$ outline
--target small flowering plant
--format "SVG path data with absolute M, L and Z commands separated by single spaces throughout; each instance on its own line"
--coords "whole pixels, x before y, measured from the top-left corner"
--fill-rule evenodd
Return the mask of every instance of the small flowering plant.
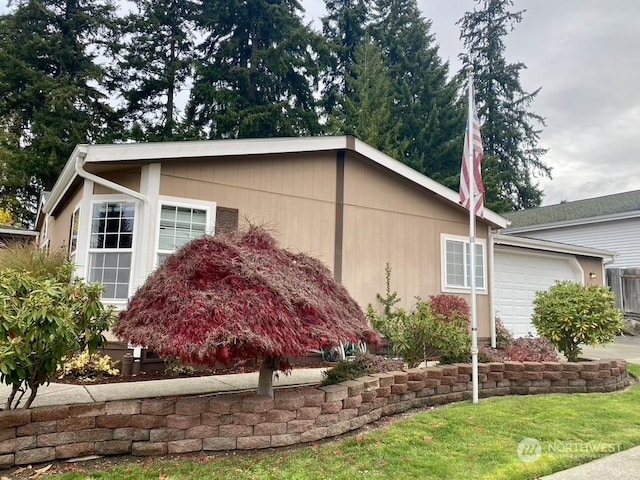
M 86 382 L 91 382 L 103 377 L 112 376 L 118 376 L 120 372 L 116 364 L 109 355 L 103 355 L 96 353 L 90 354 L 88 350 L 75 355 L 63 363 L 60 369 L 60 374 L 58 378 L 73 377 Z

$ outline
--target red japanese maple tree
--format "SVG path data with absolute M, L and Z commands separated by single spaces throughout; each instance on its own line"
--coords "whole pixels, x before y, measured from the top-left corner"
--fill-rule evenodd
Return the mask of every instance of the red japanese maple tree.
M 152 274 L 132 298 L 126 310 L 121 313 L 113 331 L 120 339 L 147 347 L 161 356 L 177 358 L 183 363 L 211 366 L 243 359 L 261 359 L 258 394 L 272 395 L 273 371 L 290 369 L 287 358 L 305 356 L 309 351 L 342 341 L 378 341 L 378 334 L 369 327 L 362 311 L 343 286 L 334 280 L 330 271 L 319 261 L 304 254 L 297 254 L 278 247 L 273 237 L 260 227 L 251 227 L 246 231 L 217 236 L 207 236 L 193 241 L 177 252 Z

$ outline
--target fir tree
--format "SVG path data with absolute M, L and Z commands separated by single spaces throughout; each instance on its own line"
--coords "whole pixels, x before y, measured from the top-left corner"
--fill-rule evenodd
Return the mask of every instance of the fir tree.
M 105 70 L 95 59 L 104 52 L 103 46 L 109 43 L 108 31 L 112 24 L 113 7 L 109 1 L 50 0 L 32 1 L 15 1 L 15 10 L 0 17 L 0 124 L 7 139 L 4 146 L 6 157 L 3 161 L 3 195 L 10 195 L 24 203 L 25 222 L 33 218 L 40 189 L 50 189 L 76 144 L 94 142 L 106 137 L 111 122 L 115 121 L 105 93 L 100 87 L 105 78 Z
M 235 138 L 309 135 L 320 131 L 312 86 L 317 80 L 317 55 L 313 52 L 323 40 L 302 23 L 299 3 L 293 0 L 221 0 L 204 2 L 202 14 L 198 19 L 206 37 L 200 46 L 200 57 L 187 110 L 188 122 L 209 138 Z
M 180 138 L 180 118 L 177 105 L 178 96 L 185 88 L 193 69 L 193 61 L 195 46 L 194 18 L 198 10 L 197 2 L 187 0 L 142 0 L 137 3 L 138 11 L 129 15 L 125 20 L 124 39 L 120 53 L 119 69 L 122 73 L 121 80 L 122 95 L 126 102 L 125 113 L 132 137 L 137 140 L 166 140 Z
M 392 115 L 393 105 L 393 85 L 390 79 L 388 70 L 383 60 L 379 47 L 372 39 L 367 38 L 364 42 L 356 51 L 352 73 L 346 77 L 346 88 L 352 93 L 344 98 L 344 113 L 337 117 L 341 133 L 353 135 L 372 146 L 395 158 L 403 158 L 407 145 L 402 143 L 399 137 L 401 122 L 394 120 Z
M 523 90 L 520 81 L 520 71 L 527 67 L 522 63 L 508 63 L 505 58 L 504 38 L 522 19 L 523 11 L 513 12 L 509 10 L 513 5 L 513 0 L 476 0 L 481 8 L 467 13 L 458 23 L 461 27 L 461 37 L 468 52 L 459 55 L 465 68 L 473 66 L 477 105 L 482 128 L 483 145 L 486 158 L 484 166 L 484 181 L 486 189 L 485 206 L 499 212 L 503 212 L 539 206 L 542 199 L 542 192 L 534 180 L 536 176 L 550 176 L 550 170 L 541 159 L 547 150 L 539 145 L 540 126 L 545 126 L 543 117 L 531 112 L 529 108 L 540 89 L 529 93 Z
M 344 105 L 344 101 L 352 92 L 346 78 L 355 76 L 353 70 L 356 60 L 356 52 L 364 43 L 372 0 L 325 0 L 325 6 L 327 13 L 322 19 L 323 31 L 329 50 L 328 62 L 323 77 L 323 103 L 326 111 L 332 114 L 337 109 L 339 115 Z
M 408 146 L 404 153 L 404 157 L 399 159 L 419 171 L 451 187 L 456 182 L 460 167 L 464 128 L 464 109 L 458 98 L 459 84 L 457 80 L 448 81 L 448 64 L 443 62 L 439 56 L 437 46 L 430 31 L 431 23 L 423 18 L 415 0 L 375 0 L 375 11 L 372 32 L 381 48 L 394 88 L 394 103 L 393 116 L 396 122 L 400 122 L 400 141 Z

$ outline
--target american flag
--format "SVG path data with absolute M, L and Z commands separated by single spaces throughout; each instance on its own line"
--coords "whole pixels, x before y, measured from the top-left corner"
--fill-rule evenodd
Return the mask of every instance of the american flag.
M 485 190 L 482 178 L 481 166 L 484 160 L 484 154 L 480 130 L 479 120 L 474 99 L 472 96 L 472 108 L 469 113 L 470 117 L 470 125 L 465 133 L 464 146 L 460 183 L 460 203 L 468 209 L 471 209 L 471 195 L 475 193 L 475 211 L 478 216 L 483 217 L 484 203 L 484 196 Z M 469 169 L 469 130 L 472 130 L 472 142 L 471 146 L 473 155 L 472 166 L 473 170 L 472 175 Z M 473 177 L 475 188 L 471 183 Z

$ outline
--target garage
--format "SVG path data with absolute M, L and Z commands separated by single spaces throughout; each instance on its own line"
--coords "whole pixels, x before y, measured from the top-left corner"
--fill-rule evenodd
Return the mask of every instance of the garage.
M 535 329 L 531 324 L 531 318 L 533 311 L 533 303 L 537 291 L 547 290 L 558 280 L 568 280 L 577 281 L 582 283 L 584 274 L 582 268 L 574 256 L 506 247 L 496 245 L 494 269 L 495 275 L 494 288 L 495 310 L 497 318 L 501 318 L 505 326 L 517 337 L 525 336 L 529 333 L 536 335 Z

